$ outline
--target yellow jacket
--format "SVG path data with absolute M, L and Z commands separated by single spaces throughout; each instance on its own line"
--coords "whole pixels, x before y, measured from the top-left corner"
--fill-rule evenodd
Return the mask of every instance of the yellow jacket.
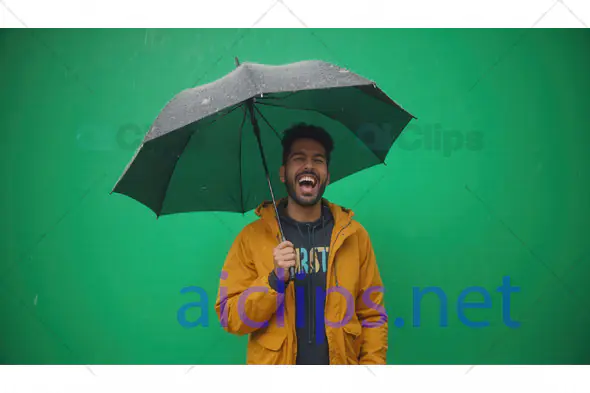
M 217 314 L 225 330 L 236 335 L 249 334 L 246 364 L 295 364 L 297 349 L 295 329 L 295 288 L 291 282 L 283 294 L 272 289 L 268 281 L 269 274 L 273 269 L 273 250 L 280 242 L 279 230 L 272 202 L 267 201 L 258 206 L 255 212 L 261 218 L 245 226 L 235 240 L 225 260 L 215 306 Z M 324 200 L 331 210 L 335 221 L 327 267 L 327 293 L 325 309 L 326 336 L 329 346 L 330 364 L 385 364 L 388 345 L 388 320 L 384 305 L 382 283 L 369 235 L 362 225 L 353 219 L 354 213 L 350 210 Z M 267 325 L 259 327 L 266 320 Z

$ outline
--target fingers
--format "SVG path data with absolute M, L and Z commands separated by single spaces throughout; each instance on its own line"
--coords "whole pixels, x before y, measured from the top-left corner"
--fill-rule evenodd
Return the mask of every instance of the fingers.
M 294 248 L 294 244 L 289 241 L 283 241 L 285 242 L 281 242 L 277 247 L 278 250 L 287 248 L 288 247 Z
M 277 266 L 280 268 L 288 268 L 296 265 L 296 261 L 294 260 L 282 260 L 277 263 Z
M 275 260 L 282 259 L 286 259 L 290 260 L 291 258 L 295 258 L 295 250 L 293 245 L 291 242 L 285 241 L 277 246 L 274 250 L 273 255 L 274 253 Z
M 291 259 L 295 259 L 296 255 L 295 250 L 292 248 L 287 248 L 285 249 L 284 249 L 277 251 L 276 256 L 277 258 L 290 260 Z
M 288 241 L 284 241 L 275 248 L 273 253 L 275 262 L 275 267 L 285 269 L 296 266 L 296 262 L 297 256 L 294 247 L 292 243 Z
M 296 256 L 293 252 L 283 255 L 277 256 L 276 261 L 277 266 L 281 267 L 285 267 L 294 266 L 296 262 Z

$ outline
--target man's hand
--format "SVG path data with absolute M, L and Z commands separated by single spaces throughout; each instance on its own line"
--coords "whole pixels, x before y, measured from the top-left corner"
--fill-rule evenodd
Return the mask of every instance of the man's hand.
M 288 241 L 284 241 L 274 248 L 273 252 L 274 260 L 274 271 L 277 277 L 287 282 L 290 279 L 289 268 L 296 265 L 296 255 L 294 247 L 292 243 Z

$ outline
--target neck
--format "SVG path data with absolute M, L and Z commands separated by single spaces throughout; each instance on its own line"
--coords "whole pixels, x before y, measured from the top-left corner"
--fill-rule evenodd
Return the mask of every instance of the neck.
M 312 222 L 318 220 L 321 216 L 321 200 L 317 203 L 313 205 L 309 206 L 302 206 L 298 204 L 289 196 L 288 203 L 286 209 L 287 213 L 290 217 L 296 221 L 301 222 Z

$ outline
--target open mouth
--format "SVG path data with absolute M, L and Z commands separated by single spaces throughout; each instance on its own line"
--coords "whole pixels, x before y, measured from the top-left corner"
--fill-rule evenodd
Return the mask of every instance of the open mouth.
M 306 194 L 309 193 L 313 192 L 316 187 L 318 184 L 318 180 L 315 176 L 307 174 L 304 174 L 299 177 L 297 182 L 302 193 Z

